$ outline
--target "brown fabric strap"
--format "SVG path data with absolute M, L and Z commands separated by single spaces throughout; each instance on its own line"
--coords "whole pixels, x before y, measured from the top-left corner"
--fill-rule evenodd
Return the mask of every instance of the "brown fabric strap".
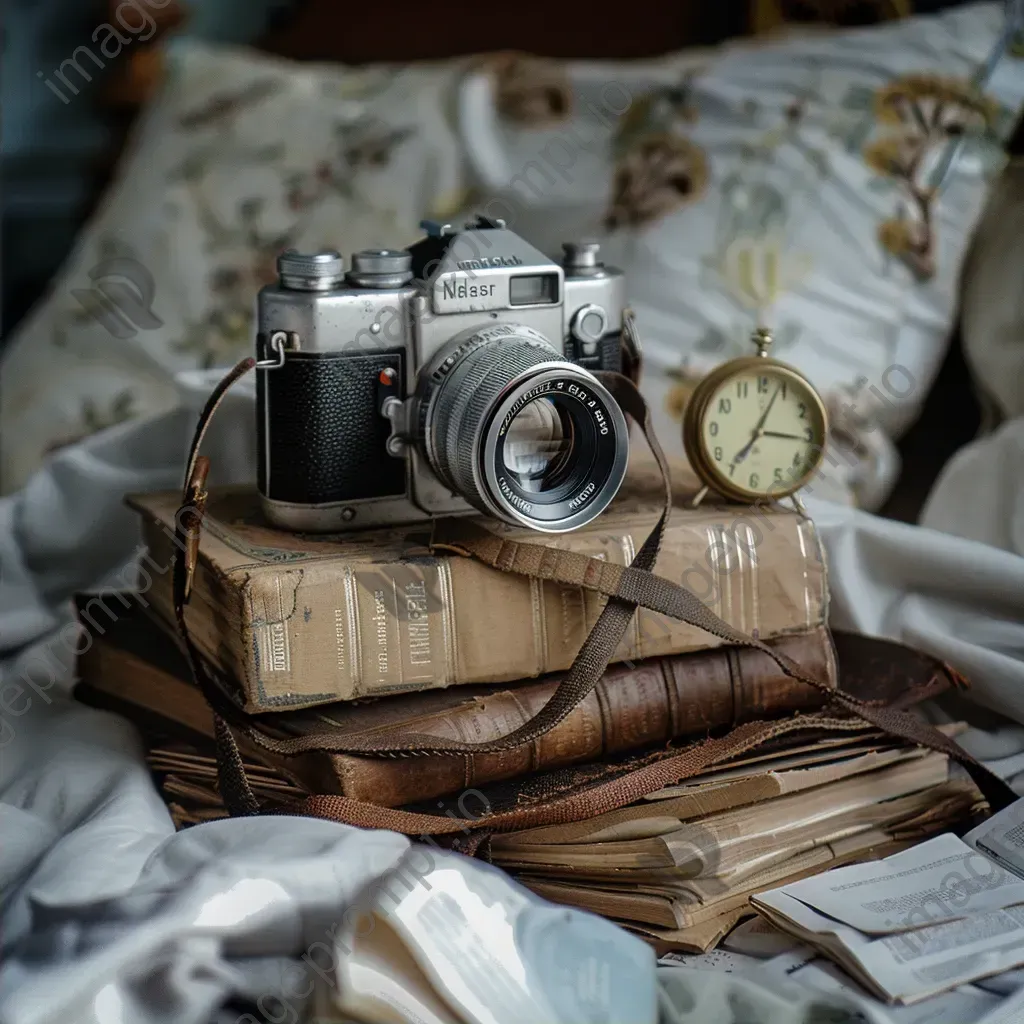
M 238 363 L 216 387 L 203 409 L 190 447 L 181 507 L 175 519 L 175 544 L 177 548 L 172 581 L 175 616 L 193 678 L 202 691 L 213 712 L 218 765 L 218 784 L 226 807 L 232 815 L 239 816 L 259 814 L 261 807 L 249 783 L 238 746 L 225 719 L 237 719 L 237 710 L 208 676 L 185 620 L 185 609 L 190 598 L 192 581 L 198 557 L 200 532 L 207 501 L 206 481 L 209 470 L 209 460 L 199 454 L 201 443 L 213 416 L 230 387 L 255 366 L 255 359 L 247 358 Z
M 542 799 L 479 819 L 480 825 L 493 832 L 502 832 L 542 826 L 572 823 L 630 804 L 658 790 L 704 772 L 787 734 L 817 730 L 852 731 L 863 726 L 848 719 L 836 720 L 823 715 L 807 715 L 771 722 L 752 722 L 736 727 L 725 736 L 697 742 L 677 753 L 585 788 L 571 787 Z M 331 794 L 309 796 L 298 805 L 299 812 L 368 828 L 383 828 L 415 836 L 447 834 L 466 831 L 467 818 L 430 814 L 385 807 Z
M 197 451 L 210 419 L 226 390 L 254 364 L 248 359 L 233 369 L 210 398 L 196 431 L 178 524 L 183 529 L 182 555 L 175 564 L 175 608 L 193 673 L 217 716 L 222 795 L 231 813 L 254 814 L 259 807 L 245 777 L 238 748 L 224 719 L 265 750 L 288 756 L 312 749 L 375 756 L 461 755 L 504 751 L 535 740 L 566 718 L 588 696 L 603 674 L 639 606 L 679 619 L 733 644 L 754 648 L 768 655 L 787 676 L 824 691 L 838 705 L 890 735 L 942 752 L 963 765 L 993 807 L 1003 807 L 1015 797 L 1008 786 L 947 737 L 910 713 L 866 703 L 815 678 L 759 640 L 734 629 L 685 588 L 652 573 L 671 508 L 670 472 L 651 425 L 649 410 L 634 384 L 618 374 L 599 375 L 625 412 L 639 424 L 663 474 L 664 505 L 659 519 L 629 566 L 617 566 L 584 555 L 498 537 L 486 529 L 464 521 L 442 522 L 436 525 L 433 547 L 473 557 L 499 570 L 592 590 L 609 598 L 560 686 L 536 716 L 497 740 L 475 743 L 396 731 L 367 736 L 341 736 L 331 733 L 287 739 L 272 738 L 258 732 L 208 676 L 189 637 L 184 612 L 198 548 L 198 533 L 205 507 L 205 478 L 209 463 Z M 304 805 L 307 813 L 342 814 L 340 797 L 315 797 Z M 346 815 L 356 802 L 344 801 Z

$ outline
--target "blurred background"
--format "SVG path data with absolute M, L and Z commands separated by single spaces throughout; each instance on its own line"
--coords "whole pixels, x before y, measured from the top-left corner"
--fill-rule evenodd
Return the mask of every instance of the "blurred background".
M 902 116 L 897 105 L 908 96 L 916 114 L 936 102 L 939 121 L 953 109 L 968 110 L 964 120 L 931 126 L 944 141 L 964 132 L 977 142 L 958 193 L 939 212 L 938 227 L 922 249 L 900 211 L 897 220 L 865 221 L 866 238 L 818 257 L 819 269 L 834 261 L 845 276 L 851 252 L 867 252 L 872 286 L 863 300 L 872 310 L 902 294 L 900 315 L 916 336 L 894 340 L 897 327 L 880 326 L 880 352 L 888 345 L 889 355 L 867 356 L 856 325 L 848 331 L 835 316 L 826 327 L 815 323 L 815 313 L 799 312 L 807 297 L 793 288 L 793 320 L 782 327 L 794 339 L 803 331 L 805 341 L 794 341 L 793 359 L 824 390 L 861 394 L 898 350 L 901 359 L 921 358 L 923 388 L 891 421 L 880 420 L 886 440 L 875 444 L 867 428 L 856 442 L 862 478 L 839 481 L 855 504 L 913 522 L 937 473 L 953 451 L 1013 411 L 985 386 L 968 386 L 970 366 L 958 333 L 958 283 L 967 245 L 987 195 L 999 171 L 998 158 L 1003 149 L 1020 152 L 1019 110 L 1012 81 L 1004 91 L 1007 98 L 979 104 L 955 94 L 959 86 L 946 74 L 940 50 L 931 43 L 934 30 L 926 24 L 902 34 L 888 29 L 918 15 L 944 16 L 964 7 L 966 28 L 976 24 L 966 12 L 978 9 L 978 40 L 960 29 L 946 30 L 947 43 L 965 46 L 963 89 L 972 89 L 971 78 L 980 75 L 995 32 L 995 4 L 967 5 L 950 0 L 750 0 L 655 2 L 610 7 L 580 0 L 519 0 L 513 5 L 433 6 L 399 0 L 377 5 L 341 5 L 332 0 L 8 0 L 4 17 L 2 79 L 3 268 L 2 303 L 3 345 L 9 348 L 14 335 L 21 353 L 0 367 L 6 377 L 3 396 L 6 435 L 20 438 L 49 430 L 32 451 L 13 450 L 9 440 L 3 462 L 3 492 L 15 487 L 49 450 L 147 409 L 156 409 L 174 399 L 169 385 L 154 378 L 194 366 L 203 367 L 229 360 L 249 344 L 247 317 L 223 306 L 227 292 L 240 309 L 248 308 L 264 269 L 211 267 L 204 296 L 223 303 L 200 324 L 186 327 L 169 321 L 166 308 L 159 309 L 161 329 L 146 336 L 145 371 L 120 372 L 140 353 L 123 354 L 108 336 L 77 340 L 83 323 L 56 309 L 62 297 L 52 295 L 54 278 L 69 259 L 87 224 L 98 221 L 108 226 L 85 240 L 81 260 L 67 272 L 82 277 L 120 236 L 104 219 L 104 204 L 122 202 L 124 189 L 117 179 L 126 144 L 165 82 L 169 52 L 200 42 L 215 46 L 242 44 L 264 61 L 318 62 L 340 68 L 419 61 L 442 62 L 463 58 L 462 68 L 497 68 L 499 100 L 512 98 L 496 112 L 500 130 L 495 133 L 513 164 L 529 151 L 528 143 L 565 96 L 600 78 L 599 71 L 566 71 L 588 60 L 636 62 L 640 75 L 665 74 L 665 67 L 679 68 L 677 84 L 655 90 L 623 117 L 621 144 L 640 125 L 642 146 L 660 131 L 658 118 L 668 109 L 677 126 L 694 115 L 694 137 L 713 157 L 710 183 L 701 158 L 680 177 L 670 180 L 668 206 L 644 213 L 623 198 L 594 223 L 612 232 L 612 249 L 631 261 L 640 294 L 638 316 L 642 326 L 653 325 L 652 401 L 676 415 L 694 378 L 737 345 L 743 347 L 745 327 L 730 313 L 700 313 L 702 335 L 681 342 L 682 359 L 671 353 L 672 319 L 681 307 L 663 304 L 660 296 L 644 297 L 643 288 L 680 259 L 651 255 L 671 235 L 676 245 L 689 236 L 690 223 L 666 215 L 680 206 L 680 191 L 693 190 L 686 201 L 709 195 L 732 179 L 714 174 L 732 158 L 724 152 L 716 164 L 714 121 L 731 102 L 730 81 L 709 76 L 706 95 L 698 95 L 691 111 L 686 93 L 688 54 L 721 45 L 736 46 L 749 42 L 761 56 L 752 59 L 748 75 L 737 59 L 713 67 L 739 68 L 737 82 L 755 98 L 763 75 L 769 97 L 785 86 L 787 51 L 771 51 L 770 40 L 830 35 L 854 27 L 873 26 L 879 30 L 879 65 L 869 67 L 867 56 L 860 63 L 870 85 L 849 85 L 846 92 L 830 98 L 813 95 L 813 77 L 790 75 L 793 95 L 778 111 L 785 116 L 782 128 L 767 127 L 756 139 L 754 160 L 779 158 L 775 171 L 785 170 L 784 146 L 818 159 L 838 136 L 826 123 L 833 113 L 827 104 L 838 103 L 836 115 L 848 116 L 860 102 L 873 122 Z M 845 140 L 830 170 L 822 171 L 823 210 L 832 202 L 826 190 L 836 181 L 849 188 L 847 161 L 851 152 L 863 158 L 856 174 L 868 174 L 869 202 L 881 209 L 909 183 L 895 151 L 871 150 L 868 135 Z M 97 27 L 121 17 L 135 18 L 125 7 L 143 9 L 146 23 L 127 35 L 125 45 L 112 44 L 119 52 L 105 60 L 102 69 L 88 64 L 87 80 L 74 76 L 77 92 L 72 101 L 55 87 L 54 72 L 84 44 L 95 48 Z M 494 153 L 476 151 L 463 123 L 448 148 L 464 145 L 469 153 L 458 155 L 478 175 L 475 183 L 456 173 L 449 184 L 458 197 L 431 195 L 435 209 L 456 211 L 487 194 L 486 168 Z M 48 383 L 48 358 L 42 350 L 44 340 L 67 353 L 79 350 L 82 360 L 71 372 L 73 385 Z M 508 84 L 509 54 L 561 59 L 534 66 L 532 82 Z M 348 170 L 355 174 L 358 160 L 386 164 L 389 153 L 366 151 L 364 139 L 345 150 Z M 219 104 L 236 102 L 211 86 L 202 109 L 208 125 L 219 116 Z M 830 282 L 812 287 L 815 309 L 839 308 Z M 896 83 L 930 64 L 930 79 L 914 82 L 885 99 L 885 82 Z M 727 111 L 731 131 L 754 109 L 759 101 L 750 97 Z M 808 326 L 830 331 L 831 356 L 811 343 Z M 291 185 L 288 202 L 296 209 L 308 200 L 309 183 Z M 309 166 L 309 175 L 343 191 L 322 163 Z M 197 65 L 211 82 L 218 59 L 214 48 Z M 260 248 L 259 259 L 272 257 L 275 239 L 252 240 L 248 248 Z M 616 189 L 631 172 L 628 165 L 635 153 L 614 166 Z M 566 223 L 573 227 L 589 223 L 582 214 L 573 220 L 573 196 L 568 196 Z M 474 98 L 459 86 L 460 118 L 470 109 Z M 669 159 L 687 160 L 687 142 L 676 142 Z M 178 84 L 179 93 L 202 94 L 203 82 Z M 823 148 L 809 149 L 807 141 L 823 133 L 831 140 Z M 932 244 L 951 247 L 935 268 Z M 109 363 L 116 371 L 102 376 L 103 346 L 109 346 Z M 39 311 L 36 321 L 19 336 L 19 329 L 32 309 Z M 407 242 L 416 219 L 410 214 L 401 224 Z M 542 209 L 536 223 L 563 222 Z M 190 292 L 183 284 L 176 302 L 190 304 Z M 722 232 L 723 214 L 718 213 L 717 227 L 707 226 L 707 233 Z M 694 252 L 693 263 L 707 264 L 709 256 Z M 243 206 L 241 216 L 256 216 L 256 206 Z M 815 109 L 814 119 L 801 121 L 804 108 Z M 658 56 L 676 54 L 658 71 Z M 168 274 L 157 280 L 166 299 Z M 660 204 L 656 188 L 643 201 Z M 128 178 L 138 185 L 138 160 Z M 340 94 L 365 86 L 337 85 Z M 858 72 L 852 58 L 848 76 L 852 82 Z M 178 262 L 189 263 L 188 254 L 175 251 Z M 398 145 L 403 127 L 386 145 Z M 670 342 L 658 341 L 658 324 Z M 108 383 L 88 384 L 89 374 Z M 903 211 L 906 196 L 892 202 Z M 750 145 L 744 142 L 744 160 L 749 160 Z M 818 55 L 807 62 L 829 63 Z M 889 313 L 882 309 L 877 319 L 884 321 Z M 770 114 L 771 98 L 761 108 Z M 446 158 L 443 153 L 434 162 L 441 166 Z M 184 175 L 208 173 L 194 168 Z M 855 423 L 848 428 L 855 433 L 862 428 Z M 794 67 L 802 66 L 795 50 Z M 910 187 L 911 207 L 917 193 Z M 527 113 L 513 109 L 518 102 Z M 641 167 L 641 177 L 652 172 Z M 225 66 L 235 58 L 224 56 Z
M 66 257 L 78 231 L 94 207 L 114 169 L 129 126 L 140 108 L 144 92 L 132 84 L 146 76 L 145 42 L 126 52 L 83 84 L 74 104 L 64 104 L 37 76 L 37 72 L 51 73 L 76 47 L 88 42 L 96 26 L 110 20 L 119 4 L 96 0 L 11 0 L 4 6 L 2 78 L 3 230 L 3 321 L 5 337 L 29 308 Z M 149 43 L 155 47 L 169 28 L 206 40 L 243 43 L 259 38 L 270 26 L 273 15 L 287 9 L 278 0 L 198 0 L 183 7 L 173 2 L 155 13 L 162 25 Z
M 121 0 L 7 0 L 3 30 L 2 105 L 3 324 L 5 337 L 36 299 L 63 260 L 110 178 L 128 129 L 156 77 L 152 53 L 167 32 L 210 41 L 259 45 L 261 50 L 305 60 L 335 60 L 353 64 L 438 58 L 491 51 L 519 50 L 560 57 L 647 57 L 767 29 L 778 22 L 850 25 L 869 24 L 905 9 L 903 4 L 860 0 L 779 0 L 779 4 L 732 0 L 712 4 L 690 0 L 648 6 L 642 19 L 631 19 L 623 6 L 611 17 L 607 6 L 576 1 L 556 4 L 519 0 L 512 18 L 505 5 L 473 6 L 471 17 L 460 18 L 447 5 L 431 12 L 426 4 L 395 1 L 382 5 L 337 5 L 336 12 L 297 0 L 166 0 L 163 9 L 151 11 L 161 24 L 152 41 L 131 47 L 84 85 L 73 106 L 62 103 L 36 75 L 55 68 L 102 23 L 111 19 Z M 963 0 L 915 0 L 913 11 L 930 12 L 956 5 Z

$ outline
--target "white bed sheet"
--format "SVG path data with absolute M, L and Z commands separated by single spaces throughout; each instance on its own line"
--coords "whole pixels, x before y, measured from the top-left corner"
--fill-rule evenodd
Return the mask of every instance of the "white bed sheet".
M 138 529 L 120 497 L 127 491 L 178 486 L 181 462 L 198 407 L 217 375 L 181 376 L 181 408 L 154 419 L 123 424 L 58 453 L 19 493 L 0 499 L 0 880 L 0 1020 L 6 1024 L 135 1024 L 248 1021 L 241 1011 L 220 1009 L 231 997 L 281 991 L 287 966 L 337 919 L 358 887 L 389 867 L 408 845 L 403 837 L 306 819 L 275 818 L 236 820 L 197 827 L 177 835 L 144 767 L 138 739 L 125 721 L 70 703 L 72 646 L 59 627 L 70 620 L 69 597 L 74 591 L 122 578 L 138 542 Z M 1022 417 L 960 453 L 947 468 L 924 513 L 925 527 L 907 526 L 809 499 L 830 554 L 834 624 L 905 640 L 947 658 L 973 680 L 975 701 L 1014 716 L 971 730 L 964 745 L 1014 776 L 1018 791 L 1024 792 L 1024 422 Z M 251 390 L 231 394 L 204 450 L 213 457 L 215 483 L 249 479 L 253 464 Z M 276 1009 L 267 1019 L 293 1020 Z

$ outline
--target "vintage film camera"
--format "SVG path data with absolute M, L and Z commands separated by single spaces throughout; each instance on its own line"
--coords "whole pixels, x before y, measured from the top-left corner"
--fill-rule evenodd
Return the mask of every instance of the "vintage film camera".
M 627 424 L 621 409 L 590 370 L 620 370 L 625 280 L 620 271 L 601 265 L 596 242 L 566 244 L 563 264 L 554 263 L 498 221 L 480 218 L 458 233 L 446 225 L 423 224 L 427 235 L 406 250 L 367 250 L 354 254 L 349 271 L 335 250 L 306 255 L 290 250 L 278 260 L 279 281 L 262 289 L 258 298 L 257 415 L 260 489 L 265 513 L 276 526 L 317 533 L 412 522 L 476 511 L 545 532 L 566 532 L 589 522 L 605 509 L 622 483 L 628 455 Z

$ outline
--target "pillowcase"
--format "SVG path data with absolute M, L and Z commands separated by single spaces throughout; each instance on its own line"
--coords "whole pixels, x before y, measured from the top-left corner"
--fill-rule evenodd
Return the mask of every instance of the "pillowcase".
M 993 191 L 974 238 L 964 267 L 961 301 L 961 335 L 965 356 L 976 382 L 991 427 L 1003 420 L 1024 416 L 1024 158 L 1017 157 L 1004 172 Z
M 168 79 L 153 106 L 144 112 L 109 194 L 45 299 L 19 324 L 0 361 L 0 476 L 5 492 L 18 488 L 50 450 L 134 415 L 163 412 L 179 400 L 172 376 L 178 371 L 229 365 L 253 351 L 255 294 L 275 274 L 276 255 L 283 249 L 333 247 L 347 254 L 365 247 L 406 245 L 417 237 L 422 216 L 445 217 L 466 201 L 452 109 L 462 63 L 361 69 L 298 64 L 235 48 L 183 41 L 170 52 Z
M 552 253 L 565 235 L 600 237 L 605 261 L 624 270 L 645 353 L 643 388 L 652 403 L 660 439 L 672 454 L 681 454 L 679 414 L 692 383 L 723 359 L 754 352 L 749 340 L 753 327 L 764 325 L 774 330 L 773 354 L 805 372 L 829 400 L 850 406 L 863 435 L 877 424 L 895 437 L 914 421 L 942 361 L 953 323 L 961 260 L 991 180 L 1004 162 L 1002 147 L 1024 99 L 1024 61 L 1005 54 L 982 89 L 976 87 L 1004 27 L 1001 5 L 985 3 L 861 30 L 796 37 L 651 62 L 561 65 L 563 119 L 509 117 L 505 79 L 493 71 L 468 75 L 459 96 L 466 155 L 493 198 L 482 207 Z M 957 139 L 961 145 L 938 197 L 928 192 Z M 876 476 L 867 486 L 876 506 L 888 490 Z

